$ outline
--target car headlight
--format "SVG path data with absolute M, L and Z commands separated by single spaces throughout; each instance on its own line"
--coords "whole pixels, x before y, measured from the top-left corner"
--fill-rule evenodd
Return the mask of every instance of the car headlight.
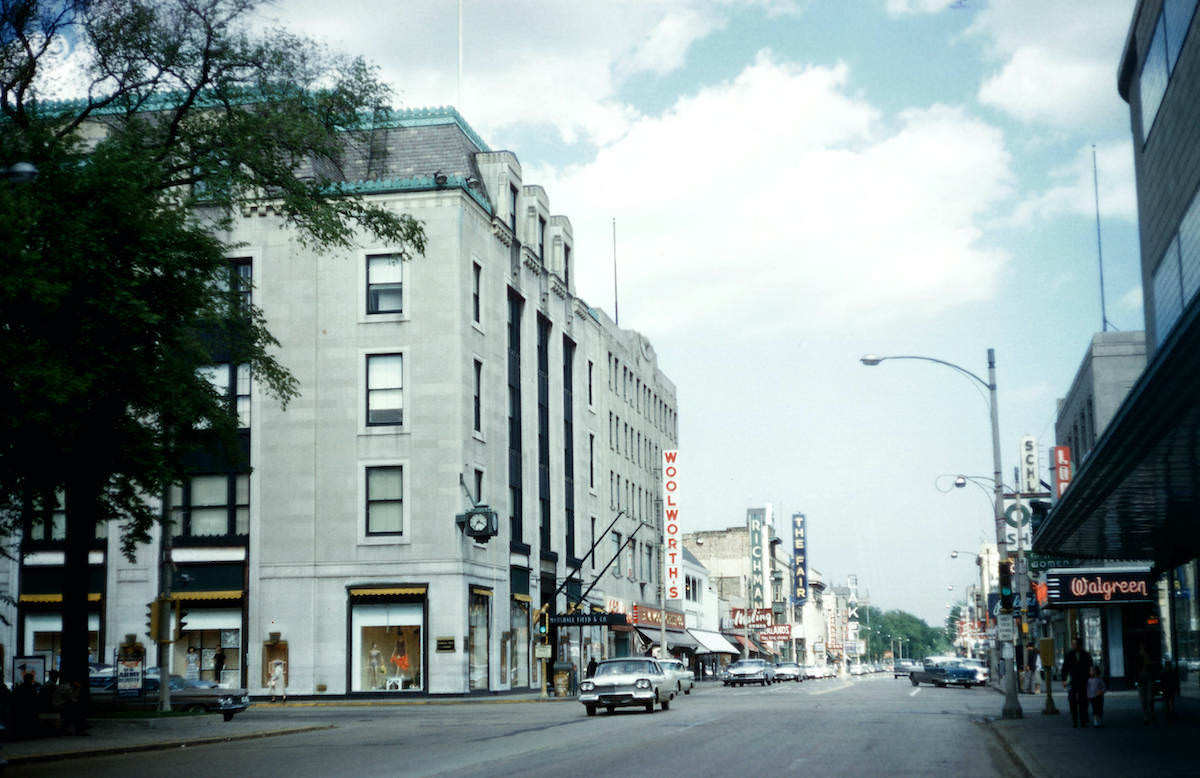
M 590 681 L 585 681 L 580 684 L 580 690 L 584 692 L 592 692 L 595 688 L 595 684 Z
M 643 689 L 647 689 L 651 688 L 652 684 L 649 680 L 644 678 L 640 678 L 634 684 L 636 688 Z
M 234 704 L 233 698 L 229 697 L 222 697 L 218 699 L 218 704 L 222 706 L 229 706 Z

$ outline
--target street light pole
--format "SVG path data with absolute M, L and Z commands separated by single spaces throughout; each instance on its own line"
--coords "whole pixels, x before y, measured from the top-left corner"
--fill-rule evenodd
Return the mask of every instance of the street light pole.
M 913 355 L 881 356 L 872 354 L 864 355 L 860 360 L 865 366 L 876 366 L 885 360 L 910 359 L 931 362 L 950 368 L 976 381 L 988 389 L 993 460 L 994 520 L 1000 560 L 1007 560 L 1007 549 L 1004 528 L 1004 513 L 1000 437 L 999 432 L 997 386 L 995 370 L 995 353 L 993 348 L 987 348 L 988 377 L 986 381 L 971 371 L 951 362 L 930 357 Z M 1005 699 L 1002 709 L 1002 718 L 1007 719 L 1022 718 L 1022 712 L 1018 697 L 1015 673 L 1011 670 L 1006 674 Z M 1007 663 L 1015 668 L 1015 659 Z

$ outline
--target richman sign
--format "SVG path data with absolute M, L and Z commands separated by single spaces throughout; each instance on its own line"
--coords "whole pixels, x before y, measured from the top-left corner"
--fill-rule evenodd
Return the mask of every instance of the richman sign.
M 1134 602 L 1151 602 L 1154 598 L 1154 584 L 1148 571 L 1115 571 L 1091 569 L 1093 570 L 1049 571 L 1046 577 L 1047 594 L 1049 605 L 1077 605 L 1082 604 L 1101 605 Z

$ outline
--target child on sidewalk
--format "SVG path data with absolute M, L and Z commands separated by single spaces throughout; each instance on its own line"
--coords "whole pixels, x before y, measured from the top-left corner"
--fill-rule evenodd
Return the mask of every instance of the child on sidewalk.
M 1087 694 L 1092 710 L 1092 726 L 1097 727 L 1102 726 L 1104 697 L 1106 686 L 1100 676 L 1099 667 L 1093 666 L 1087 682 Z

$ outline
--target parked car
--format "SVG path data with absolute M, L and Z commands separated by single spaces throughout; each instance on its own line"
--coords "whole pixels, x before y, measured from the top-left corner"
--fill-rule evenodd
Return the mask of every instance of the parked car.
M 177 675 L 171 675 L 169 679 L 172 706 L 174 710 L 201 712 L 220 712 L 225 721 L 230 721 L 236 713 L 246 710 L 250 704 L 250 699 L 245 689 L 234 689 L 210 686 L 208 682 L 188 681 Z M 92 704 L 129 710 L 153 710 L 158 707 L 160 682 L 158 678 L 144 677 L 140 694 L 128 697 L 116 695 L 117 680 L 110 678 L 103 686 L 91 688 Z
M 966 666 L 975 669 L 976 673 L 976 685 L 982 686 L 987 683 L 989 676 L 989 671 L 987 665 L 982 659 L 964 657 L 960 661 Z
M 745 659 L 732 663 L 728 668 L 728 676 L 723 683 L 728 686 L 740 686 L 749 683 L 757 683 L 764 686 L 775 681 L 775 666 L 762 659 Z
M 609 714 L 617 707 L 640 706 L 652 714 L 656 703 L 666 712 L 675 694 L 675 677 L 667 672 L 656 660 L 648 658 L 623 658 L 600 661 L 593 677 L 580 682 L 579 700 L 584 706 L 588 716 L 595 716 L 597 707 L 604 707 Z
M 694 672 L 686 667 L 681 660 L 673 658 L 657 660 L 660 665 L 669 674 L 674 676 L 676 680 L 676 693 L 690 694 L 694 686 Z
M 917 686 L 922 682 L 941 687 L 952 685 L 968 688 L 977 685 L 976 669 L 965 665 L 956 657 L 929 657 L 924 660 L 921 667 L 913 669 L 909 677 L 912 685 Z
M 893 672 L 894 678 L 905 677 L 909 677 L 912 671 L 917 668 L 917 664 L 910 660 L 897 660 L 893 666 Z
M 781 662 L 776 664 L 775 669 L 775 682 L 791 681 L 800 682 L 803 680 L 804 671 L 798 663 L 790 662 Z

